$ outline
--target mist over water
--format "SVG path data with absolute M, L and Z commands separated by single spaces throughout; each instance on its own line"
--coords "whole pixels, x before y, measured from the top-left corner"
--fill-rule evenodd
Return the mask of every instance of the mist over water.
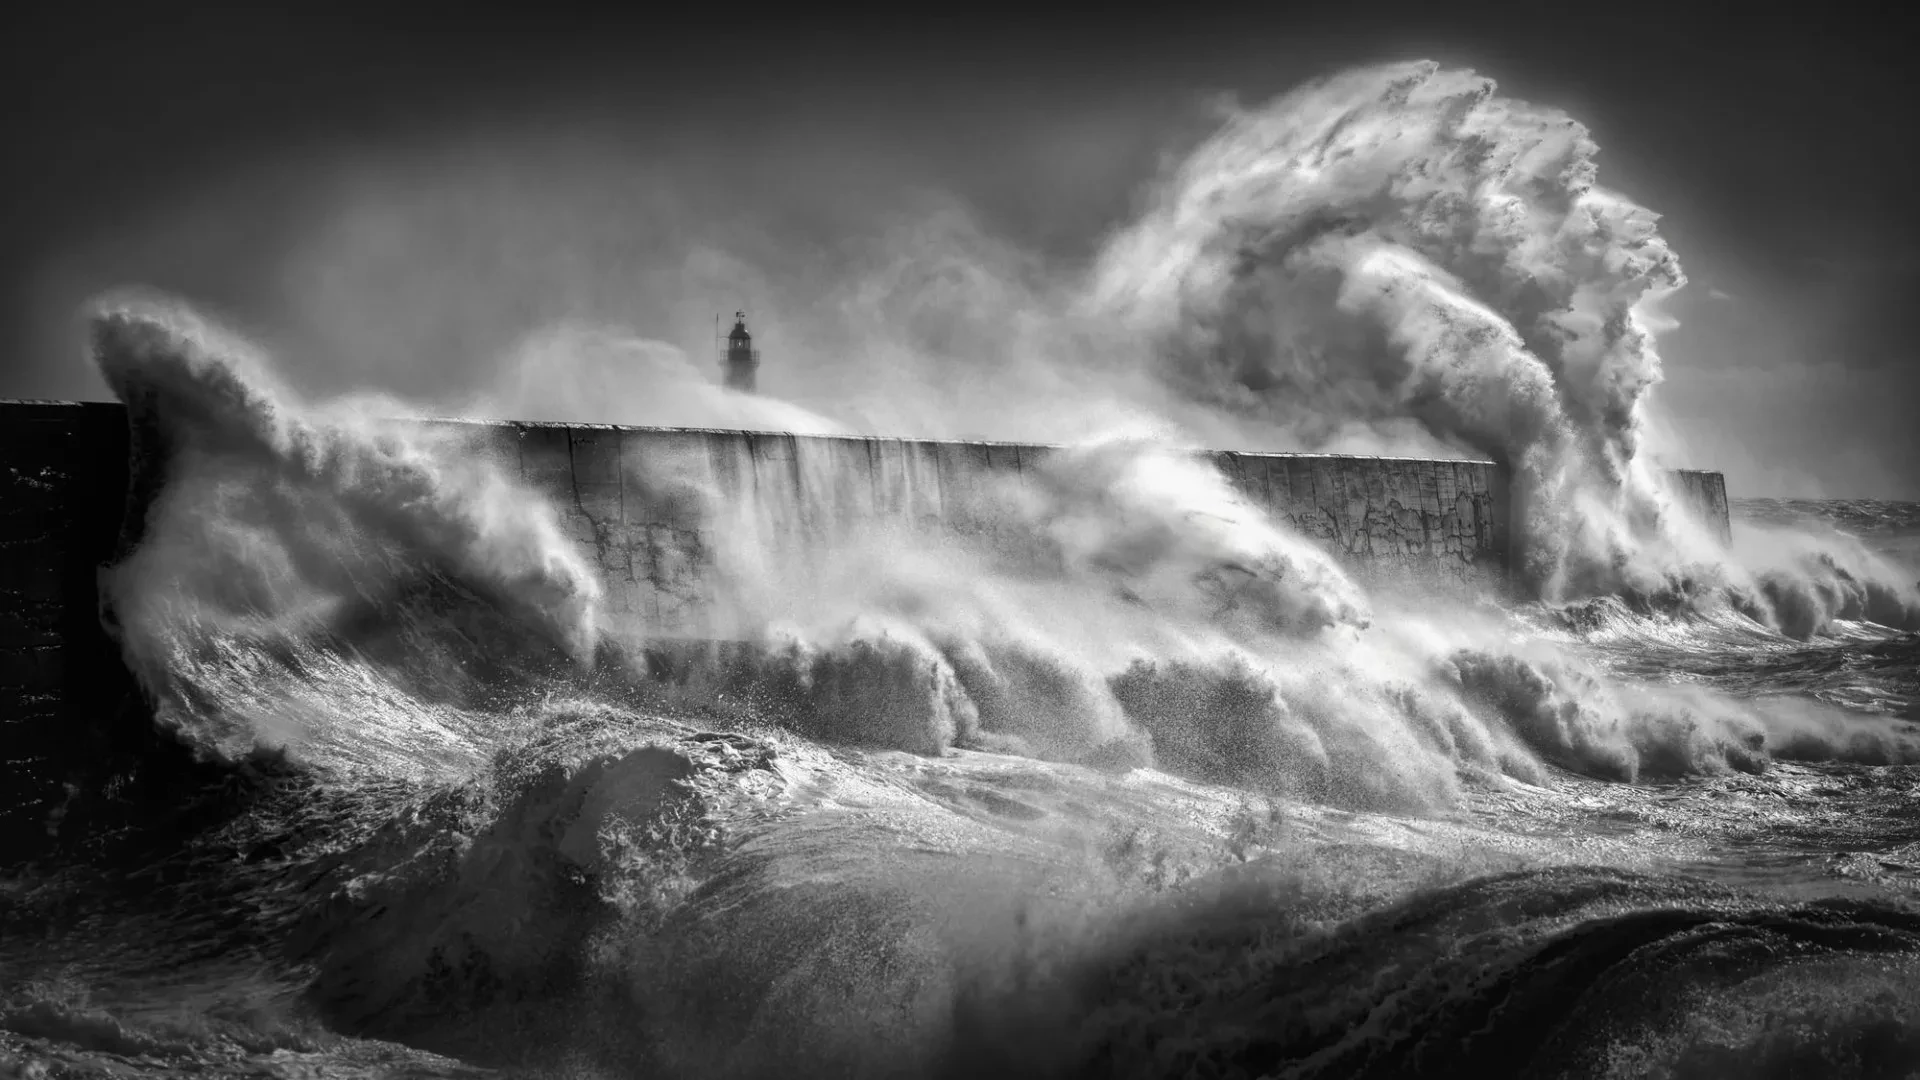
M 1529 838 L 1610 797 L 1652 820 L 1640 793 L 1773 791 L 1805 802 L 1820 777 L 1920 765 L 1909 649 L 1920 624 L 1920 571 L 1843 530 L 1741 524 L 1730 547 L 1690 515 L 1642 444 L 1641 409 L 1661 378 L 1652 302 L 1686 283 L 1650 212 L 1599 186 L 1593 140 L 1563 113 L 1502 98 L 1488 79 L 1423 63 L 1354 70 L 1229 117 L 1078 272 L 1063 273 L 947 214 L 905 231 L 858 272 L 819 285 L 828 313 L 772 310 L 762 325 L 813 326 L 843 384 L 871 377 L 866 395 L 739 395 L 645 331 L 572 318 L 528 328 L 473 411 L 568 413 L 593 401 L 628 423 L 916 436 L 1024 435 L 1064 444 L 1014 484 L 981 477 L 983 529 L 843 515 L 830 460 L 798 449 L 799 502 L 723 494 L 696 471 L 663 467 L 634 494 L 696 521 L 716 642 L 606 610 L 603 584 L 548 502 L 472 433 L 393 420 L 421 408 L 377 395 L 308 402 L 282 385 L 269 353 L 176 302 L 106 299 L 92 318 L 92 356 L 166 471 L 137 543 L 103 580 L 113 630 L 163 723 L 204 756 L 245 763 L 268 751 L 300 778 L 220 838 L 277 873 L 245 886 L 311 976 L 307 1000 L 334 1027 L 502 1061 L 568 1061 L 590 1072 L 761 1075 L 777 1065 L 927 1074 L 1002 1055 L 1008 1001 L 1066 1032 L 1019 1067 L 1061 1076 L 1081 1037 L 1113 1054 L 1115 1017 L 1232 1009 L 1221 995 L 1104 977 L 1152 954 L 1170 971 L 1218 972 L 1247 956 L 1301 984 L 1267 1002 L 1266 1054 L 1299 1075 L 1385 1074 L 1412 1060 L 1494 1067 L 1499 995 L 1578 1003 L 1554 957 L 1585 956 L 1608 1003 L 1700 965 L 1693 935 L 1717 933 L 1763 976 L 1789 938 L 1841 965 L 1911 952 L 1920 922 L 1877 901 L 1776 910 L 1580 837 L 1550 851 Z M 1520 596 L 1383 588 L 1254 506 L 1193 451 L 1224 439 L 1248 446 L 1490 456 L 1512 465 L 1525 562 Z M 1233 818 L 1228 843 L 1299 863 L 1271 879 L 1225 879 L 1130 922 L 1102 922 L 1114 888 L 1072 875 L 1140 860 L 1159 889 L 1168 855 L 1137 854 L 1138 821 L 1212 820 L 1228 791 L 1329 830 L 1337 810 L 1378 831 L 1336 842 L 1273 839 L 1282 812 Z M 1492 822 L 1485 836 L 1359 857 L 1350 883 L 1330 850 L 1396 830 L 1442 836 L 1468 811 Z M 1532 1062 L 1592 1062 L 1599 1037 L 1559 1015 Z M 1457 1033 L 1457 1049 L 1414 1048 L 1367 1025 Z M 1369 997 L 1390 973 L 1415 972 L 1420 1000 Z M 1322 1009 L 1307 973 L 1338 969 L 1340 993 Z M 1191 1042 L 1234 1061 L 1232 1023 Z M 1511 870 L 1443 890 L 1425 877 Z M 516 1008 L 533 1018 L 509 1036 L 490 1029 Z M 1681 1050 L 1637 1034 L 1642 1061 Z M 1821 1021 L 1859 1045 L 1844 1008 Z

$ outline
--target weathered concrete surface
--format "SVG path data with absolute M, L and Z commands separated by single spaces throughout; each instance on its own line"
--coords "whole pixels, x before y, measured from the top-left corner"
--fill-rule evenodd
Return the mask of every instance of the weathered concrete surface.
M 756 529 L 768 543 L 830 542 L 844 532 L 907 529 L 1019 542 L 997 510 L 998 485 L 1023 483 L 1054 448 L 1013 444 L 804 437 L 777 433 L 442 421 L 471 437 L 474 452 L 488 454 L 556 500 L 572 538 L 590 551 L 604 575 L 612 614 L 656 634 L 711 636 L 707 573 L 716 536 L 689 484 L 712 492 L 741 512 L 723 527 Z M 195 771 L 181 749 L 156 731 L 101 619 L 97 572 L 138 529 L 158 468 L 130 469 L 127 412 L 120 404 L 0 403 L 0 861 L 47 846 L 60 808 L 80 789 L 145 790 L 147 807 Z M 1513 513 L 1505 469 L 1492 463 L 1219 452 L 1211 456 L 1229 479 L 1257 503 L 1336 554 L 1362 580 L 1505 584 Z M 1682 485 L 1726 529 L 1725 487 L 1717 473 L 1688 473 Z
M 1367 581 L 1421 583 L 1441 580 L 1497 586 L 1504 581 L 1508 567 L 1510 502 L 1506 469 L 1492 462 L 1343 457 L 1319 455 L 1218 453 L 1211 456 L 1222 471 L 1256 503 L 1342 560 L 1355 575 Z
M 1712 528 L 1722 543 L 1731 543 L 1730 512 L 1723 473 L 1695 470 L 1678 470 L 1673 473 L 1684 502 Z
M 1021 444 L 808 436 L 691 429 L 451 422 L 534 486 L 554 497 L 569 535 L 593 554 L 607 585 L 609 613 L 649 632 L 680 637 L 728 637 L 735 631 L 710 620 L 708 569 L 718 524 L 706 522 L 688 491 L 701 491 L 742 512 L 726 521 L 727 531 L 752 530 L 767 549 L 828 551 L 846 535 L 898 529 L 1017 545 L 1030 539 L 1009 525 L 1003 502 L 1058 448 Z M 1210 458 L 1250 500 L 1332 552 L 1363 582 L 1501 587 L 1507 576 L 1510 510 L 1505 469 L 1491 462 L 1217 452 Z

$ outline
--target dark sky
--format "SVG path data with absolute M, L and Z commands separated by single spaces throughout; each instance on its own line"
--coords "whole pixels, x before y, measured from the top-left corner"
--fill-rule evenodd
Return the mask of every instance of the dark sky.
M 1735 492 L 1920 497 L 1920 392 L 1909 325 L 1920 287 L 1910 102 L 1917 99 L 1913 35 L 1825 6 L 1789 19 L 1688 14 L 1684 7 L 1534 5 L 1475 17 L 1399 14 L 1378 4 L 1165 7 L 1135 15 L 1028 13 L 999 19 L 932 8 L 884 18 L 694 17 L 551 3 L 487 14 L 397 4 L 364 16 L 337 5 L 240 14 L 191 6 L 42 5 L 15 16 L 3 49 L 7 136 L 0 397 L 106 397 L 104 387 L 74 352 L 73 313 L 97 289 L 134 282 L 177 292 L 288 348 L 296 381 L 321 390 L 368 382 L 415 395 L 459 374 L 402 355 L 480 348 L 505 328 L 552 312 L 538 282 L 597 276 L 611 283 L 584 290 L 605 307 L 654 241 L 778 217 L 792 242 L 819 245 L 881 210 L 908 213 L 928 191 L 960 199 L 995 233 L 1061 261 L 1084 256 L 1126 212 L 1160 160 L 1205 134 L 1203 102 L 1222 91 L 1253 103 L 1347 64 L 1423 56 L 1476 67 L 1513 95 L 1565 108 L 1590 126 L 1602 148 L 1601 180 L 1657 210 L 1694 283 L 1672 307 L 1683 325 L 1662 342 L 1670 373 L 1657 415 L 1695 464 L 1726 469 Z M 647 316 L 657 337 L 685 340 L 711 315 L 708 306 Z M 369 256 L 394 229 L 433 237 L 434 259 L 408 264 L 418 248 Z M 485 287 L 467 290 L 447 267 L 484 267 Z M 393 345 L 374 357 L 360 340 Z

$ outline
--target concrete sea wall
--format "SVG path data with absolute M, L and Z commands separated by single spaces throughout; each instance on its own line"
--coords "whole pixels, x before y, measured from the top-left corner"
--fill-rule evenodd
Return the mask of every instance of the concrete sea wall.
M 174 805 L 180 815 L 218 811 L 188 803 L 196 768 L 177 744 L 159 732 L 102 621 L 97 576 L 137 535 L 160 472 L 144 441 L 119 403 L 0 402 L 0 859 L 49 847 L 56 833 L 97 832 L 113 822 L 73 822 L 70 814 L 111 816 L 113 806 Z M 694 487 L 755 511 L 742 520 L 801 551 L 852 530 L 903 529 L 1005 540 L 996 506 L 1008 488 L 1035 481 L 1035 470 L 1060 449 L 1030 445 L 813 437 L 775 433 L 429 420 L 472 438 L 475 447 L 555 500 L 570 535 L 592 555 L 603 575 L 613 616 L 656 636 L 727 637 L 738 631 L 717 621 L 710 601 L 711 523 L 685 493 Z M 1210 459 L 1252 501 L 1333 553 L 1364 581 L 1504 587 L 1513 553 L 1512 506 L 1506 470 L 1496 463 L 1217 452 Z M 1695 472 L 1682 482 L 1703 513 L 1727 529 L 1725 487 L 1718 474 Z M 124 794 L 108 801 L 78 797 L 104 788 Z
M 766 544 L 797 551 L 828 548 L 848 532 L 899 529 L 1017 544 L 1023 537 L 1005 532 L 1004 505 L 1059 448 L 1008 443 L 942 442 L 685 429 L 639 429 L 573 425 L 462 423 L 484 448 L 556 501 L 570 535 L 594 556 L 607 586 L 610 614 L 652 633 L 680 637 L 733 637 L 740 631 L 716 621 L 707 578 L 712 540 L 696 503 L 680 495 L 689 490 L 709 492 L 722 503 L 752 508 L 740 526 L 759 529 Z M 1510 542 L 1507 473 L 1493 462 L 1446 461 L 1218 452 L 1208 456 L 1250 500 L 1335 554 L 1365 582 L 1499 586 L 1506 578 Z

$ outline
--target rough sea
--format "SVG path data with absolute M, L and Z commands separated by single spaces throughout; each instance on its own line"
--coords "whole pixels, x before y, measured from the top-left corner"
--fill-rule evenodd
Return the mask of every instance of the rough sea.
M 595 571 L 557 528 L 551 506 L 466 448 L 282 389 L 269 357 L 180 307 L 107 304 L 93 319 L 92 362 L 170 453 L 139 543 L 101 577 L 103 610 L 146 704 L 134 766 L 112 745 L 56 820 L 56 855 L 0 861 L 0 1077 L 1916 1077 L 1920 1064 L 1920 505 L 1859 500 L 1734 500 L 1731 545 L 1690 523 L 1640 448 L 1637 411 L 1659 368 L 1634 305 L 1684 280 L 1645 214 L 1592 184 L 1590 139 L 1559 113 L 1505 100 L 1478 76 L 1405 65 L 1346 74 L 1234 120 L 1107 249 L 1073 303 L 1149 343 L 1158 393 L 1256 425 L 1417 423 L 1432 439 L 1510 460 L 1528 501 L 1526 595 L 1413 595 L 1378 587 L 1250 505 L 1205 464 L 1147 438 L 1091 440 L 1049 460 L 1035 496 L 1004 507 L 1024 554 L 891 534 L 775 544 L 758 512 L 662 477 L 658 495 L 705 515 L 721 601 L 753 635 L 703 652 L 608 629 Z

